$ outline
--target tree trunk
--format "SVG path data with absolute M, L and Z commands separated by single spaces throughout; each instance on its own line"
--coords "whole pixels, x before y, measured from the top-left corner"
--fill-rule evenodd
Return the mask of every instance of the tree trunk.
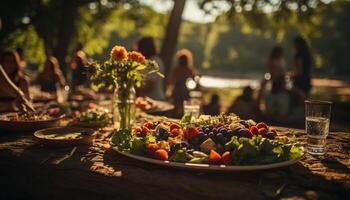
M 182 14 L 185 6 L 186 0 L 174 0 L 174 6 L 171 12 L 169 20 L 167 25 L 166 32 L 164 37 L 161 51 L 160 55 L 164 63 L 165 67 L 165 76 L 169 73 L 172 63 L 173 56 L 175 52 L 178 39 L 179 32 L 182 19 Z
M 75 22 L 75 20 L 77 16 L 78 5 L 70 1 L 65 1 L 62 10 L 62 15 L 59 24 L 59 31 L 57 37 L 57 42 L 54 48 L 53 49 L 53 54 L 58 60 L 62 69 L 62 70 L 65 75 L 67 70 L 66 67 L 67 67 L 66 58 L 70 42 L 71 42 L 71 38 L 74 32 Z

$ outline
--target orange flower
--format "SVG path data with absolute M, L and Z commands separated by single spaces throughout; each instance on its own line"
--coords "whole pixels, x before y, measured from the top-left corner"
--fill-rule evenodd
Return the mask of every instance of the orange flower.
M 132 60 L 143 64 L 143 62 L 144 64 L 146 60 L 144 56 L 140 53 L 136 51 L 132 51 L 128 53 L 128 58 Z
M 116 61 L 120 61 L 127 58 L 127 53 L 126 49 L 122 46 L 114 46 L 110 53 L 110 56 Z

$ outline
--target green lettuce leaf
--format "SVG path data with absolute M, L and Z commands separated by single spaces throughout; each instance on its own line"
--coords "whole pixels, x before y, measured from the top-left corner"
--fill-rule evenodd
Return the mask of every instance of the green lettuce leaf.
M 112 146 L 116 146 L 119 150 L 128 150 L 130 148 L 130 144 L 129 142 L 132 136 L 132 134 L 131 130 L 114 130 L 112 134 L 111 143 Z

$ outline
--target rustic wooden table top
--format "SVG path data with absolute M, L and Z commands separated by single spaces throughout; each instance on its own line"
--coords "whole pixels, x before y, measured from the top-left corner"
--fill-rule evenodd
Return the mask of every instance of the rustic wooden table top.
M 22 134 L 1 132 L 0 137 L 0 161 L 1 193 L 0 199 L 22 198 L 29 199 L 33 198 L 64 199 L 118 199 L 122 198 L 131 199 L 233 199 L 237 198 L 252 199 L 280 198 L 301 199 L 350 199 L 350 133 L 344 133 L 340 132 L 332 133 L 328 136 L 328 153 L 324 156 L 316 157 L 308 155 L 300 162 L 289 167 L 279 169 L 256 172 L 207 173 L 174 169 L 170 169 L 132 160 L 118 154 L 109 148 L 108 140 L 109 136 L 109 131 L 101 131 L 93 146 L 84 146 L 64 148 L 53 148 L 43 147 L 34 140 L 31 133 Z M 284 128 L 276 128 L 282 134 L 294 134 L 302 140 L 306 139 L 303 131 Z

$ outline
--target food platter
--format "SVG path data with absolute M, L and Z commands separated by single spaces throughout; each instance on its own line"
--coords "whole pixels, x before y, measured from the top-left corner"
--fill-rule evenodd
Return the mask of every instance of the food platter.
M 60 121 L 64 118 L 65 118 L 65 114 L 45 120 L 28 120 L 24 121 L 20 120 L 18 121 L 14 121 L 8 120 L 8 116 L 9 117 L 18 113 L 12 112 L 11 113 L 7 113 L 3 114 L 0 115 L 0 130 L 15 131 L 34 131 L 46 128 L 56 127 L 60 125 Z
M 92 108 L 88 109 L 81 113 L 80 114 L 73 123 L 74 126 L 88 127 L 95 128 L 102 127 L 107 125 L 111 122 L 112 118 L 111 115 L 108 110 L 100 107 L 95 107 L 97 108 Z
M 272 164 L 258 165 L 237 166 L 229 165 L 218 165 L 202 164 L 186 163 L 182 163 L 167 161 L 163 161 L 150 158 L 136 155 L 133 154 L 120 151 L 115 147 L 111 148 L 117 152 L 117 153 L 132 159 L 144 162 L 162 166 L 166 167 L 183 169 L 188 170 L 209 171 L 213 172 L 218 171 L 216 172 L 224 171 L 222 172 L 239 171 L 253 171 L 266 170 L 278 168 L 285 167 L 292 165 L 298 162 L 304 158 L 305 154 L 305 153 L 300 157 L 299 158 Z
M 256 123 L 254 120 L 242 120 L 237 116 L 233 115 L 205 116 L 192 120 L 191 115 L 185 115 L 180 121 L 169 120 L 165 118 L 160 120 L 151 122 L 149 121 L 142 124 L 137 124 L 132 130 L 115 130 L 110 141 L 111 147 L 120 154 L 136 160 L 164 166 L 187 169 L 211 171 L 250 171 L 271 169 L 288 166 L 297 162 L 303 158 L 305 153 L 301 143 L 293 136 L 289 137 L 283 134 L 279 134 L 275 128 L 269 126 L 263 122 Z
M 34 134 L 34 138 L 38 141 L 45 145 L 52 146 L 72 146 L 82 144 L 88 144 L 92 143 L 96 136 L 95 131 L 91 129 L 87 128 L 75 127 L 64 127 L 60 128 L 55 128 L 43 129 L 35 132 Z

